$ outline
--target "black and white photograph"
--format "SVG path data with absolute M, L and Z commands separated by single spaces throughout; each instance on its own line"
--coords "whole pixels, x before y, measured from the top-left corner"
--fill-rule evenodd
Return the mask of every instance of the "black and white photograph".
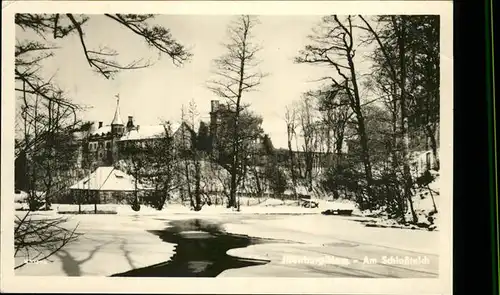
M 452 5 L 450 1 L 417 3 L 365 1 L 260 3 L 203 2 L 64 2 L 20 1 L 2 4 L 2 282 L 2 290 L 60 291 L 190 292 L 355 292 L 359 293 L 451 292 L 452 137 Z

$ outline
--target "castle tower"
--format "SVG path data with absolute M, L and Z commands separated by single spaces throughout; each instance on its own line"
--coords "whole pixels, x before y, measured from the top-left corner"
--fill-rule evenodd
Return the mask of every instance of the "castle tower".
M 130 132 L 135 126 L 133 122 L 133 116 L 128 116 L 128 121 L 126 125 L 127 132 Z
M 119 94 L 116 95 L 117 99 L 117 103 L 115 112 L 114 117 L 111 123 L 111 132 L 114 138 L 115 137 L 120 137 L 123 135 L 124 131 L 124 124 L 121 118 L 119 106 L 119 103 L 120 99 Z
M 125 127 L 120 114 L 119 103 L 120 99 L 119 94 L 116 95 L 117 101 L 117 103 L 115 113 L 113 119 L 111 123 L 111 150 L 109 151 L 110 161 L 113 164 L 118 160 L 119 156 L 119 151 L 118 144 L 117 144 L 120 138 L 124 133 Z

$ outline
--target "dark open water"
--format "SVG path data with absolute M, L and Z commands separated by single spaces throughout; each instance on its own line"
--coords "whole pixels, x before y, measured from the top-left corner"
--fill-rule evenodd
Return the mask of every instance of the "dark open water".
M 230 234 L 224 231 L 220 224 L 199 219 L 192 219 L 187 220 L 173 221 L 169 223 L 170 227 L 159 231 L 150 231 L 166 242 L 176 244 L 175 253 L 169 261 L 146 267 L 112 275 L 114 277 L 215 277 L 227 269 L 239 268 L 266 264 L 270 261 L 237 258 L 225 254 L 229 249 L 240 248 L 262 243 L 277 242 L 275 241 Z

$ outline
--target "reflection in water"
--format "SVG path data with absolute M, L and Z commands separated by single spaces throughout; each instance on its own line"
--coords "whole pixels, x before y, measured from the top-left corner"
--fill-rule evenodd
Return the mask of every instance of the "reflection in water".
M 165 242 L 176 244 L 175 253 L 170 261 L 113 275 L 114 276 L 141 277 L 214 277 L 218 275 L 226 269 L 239 268 L 265 264 L 269 262 L 265 260 L 256 260 L 233 257 L 226 254 L 229 249 L 246 247 L 250 245 L 259 244 L 267 241 L 246 236 L 228 234 L 223 230 L 219 224 L 197 219 L 170 222 L 171 226 L 164 230 L 151 232 L 157 235 Z

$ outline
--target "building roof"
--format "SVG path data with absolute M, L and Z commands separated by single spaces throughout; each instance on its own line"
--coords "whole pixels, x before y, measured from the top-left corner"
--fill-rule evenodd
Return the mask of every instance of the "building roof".
M 84 190 L 116 191 L 135 191 L 135 181 L 134 177 L 120 170 L 111 167 L 105 166 L 107 167 L 99 167 L 92 173 L 88 176 L 82 179 L 69 188 L 71 189 Z M 147 189 L 139 183 L 137 189 Z
M 129 131 L 125 130 L 124 135 L 119 139 L 123 141 L 130 140 L 137 140 L 154 138 L 164 136 L 165 134 L 165 129 L 164 125 L 160 124 L 158 125 L 151 125 L 137 126 L 133 129 Z M 89 135 L 94 136 L 106 135 L 112 131 L 112 127 L 109 125 L 107 125 L 97 129 L 93 128 L 88 133 Z M 80 140 L 84 139 L 86 136 L 86 132 L 74 132 L 75 139 Z M 172 134 L 178 131 L 182 124 L 178 123 L 172 123 L 171 126 Z
M 111 132 L 111 126 L 109 125 L 105 126 L 101 126 L 103 127 L 97 129 L 96 130 L 91 132 L 90 134 L 93 135 L 101 135 L 106 134 Z
M 121 141 L 149 139 L 154 138 L 161 137 L 165 135 L 165 125 L 162 124 L 158 125 L 151 125 L 141 126 L 139 125 L 135 128 L 130 131 L 125 133 L 120 139 Z M 182 125 L 178 123 L 174 123 L 170 125 L 172 134 L 178 131 L 181 126 Z
M 165 135 L 165 127 L 162 125 L 152 125 L 148 126 L 136 126 L 140 128 L 136 128 L 126 133 L 119 139 L 123 141 L 128 140 L 137 140 L 153 138 L 158 137 Z

